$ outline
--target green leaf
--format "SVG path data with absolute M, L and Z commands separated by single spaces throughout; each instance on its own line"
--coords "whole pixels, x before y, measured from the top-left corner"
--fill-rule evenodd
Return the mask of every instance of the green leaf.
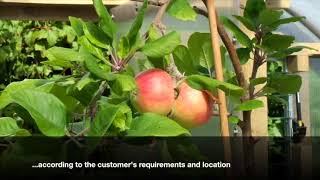
M 116 36 L 116 32 L 117 28 L 115 23 L 113 22 L 112 18 L 108 12 L 108 11 L 104 5 L 102 1 L 103 0 L 93 0 L 93 3 L 97 14 L 98 14 L 100 21 L 99 23 L 102 30 L 107 34 L 110 39 L 114 40 Z
M 148 30 L 148 37 L 147 41 L 152 41 L 156 40 L 161 37 L 161 36 L 160 32 L 159 32 L 157 27 L 153 24 L 151 24 Z
M 80 92 L 86 85 L 87 85 L 93 82 L 97 82 L 97 80 L 96 80 L 93 78 L 92 78 L 90 73 L 88 73 L 85 75 L 77 82 L 76 87 Z
M 244 12 L 244 17 L 248 19 L 250 19 L 250 21 L 254 23 L 255 27 L 257 24 L 257 20 L 261 12 L 266 9 L 266 2 L 265 4 L 264 0 L 247 0 L 246 6 Z
M 73 66 L 73 64 L 71 62 L 67 61 L 60 60 L 56 59 L 52 60 L 46 61 L 41 62 L 42 64 L 54 67 L 59 67 L 68 68 L 72 68 Z
M 267 78 L 265 77 L 261 77 L 254 79 L 250 80 L 250 86 L 254 86 L 253 87 L 257 85 L 263 84 L 267 82 Z
M 67 113 L 65 105 L 61 102 L 58 98 L 51 94 L 39 91 L 26 89 L 25 90 L 21 90 L 14 92 L 11 96 L 15 103 L 19 104 L 27 110 L 35 121 L 38 127 L 43 134 L 47 136 L 65 136 L 65 131 L 67 119 Z
M 158 58 L 156 58 L 148 57 L 148 62 L 144 62 L 146 63 L 150 62 L 152 66 L 156 67 L 154 68 L 166 69 L 168 66 L 170 62 L 170 57 L 171 56 L 167 55 L 166 56 Z M 148 64 L 143 64 L 146 65 Z
M 281 25 L 290 23 L 297 22 L 301 21 L 305 19 L 305 17 L 299 16 L 296 17 L 284 18 L 277 21 L 269 25 L 269 27 L 271 31 L 276 29 Z
M 258 23 L 264 26 L 268 26 L 278 21 L 282 15 L 284 13 L 281 11 L 274 10 L 268 9 L 263 10 L 260 14 L 258 19 Z
M 175 63 L 175 64 L 180 72 L 185 73 L 185 75 L 197 74 L 197 70 L 194 64 L 194 62 L 189 52 L 188 48 L 182 45 L 180 45 L 174 50 L 173 55 Z
M 228 18 L 223 16 L 221 16 L 220 19 L 221 21 L 224 25 L 227 28 L 231 31 L 238 41 L 239 43 L 246 47 L 252 47 L 252 43 L 249 37 L 236 25 Z
M 94 75 L 102 79 L 107 79 L 108 81 L 111 77 L 112 78 L 110 74 L 111 70 L 110 66 L 108 66 L 105 64 L 100 64 L 98 63 L 100 60 L 96 58 L 92 55 L 86 52 L 82 52 L 82 58 L 84 58 L 84 62 L 85 66 L 88 70 L 90 72 Z
M 27 136 L 31 135 L 26 129 L 22 129 L 19 127 L 18 126 L 16 120 L 13 119 L 9 117 L 1 117 L 0 120 L 0 137 L 13 136 Z
M 186 129 L 180 126 L 179 124 L 172 120 L 164 116 L 163 116 L 156 114 L 150 113 L 146 113 L 142 115 L 137 117 L 132 121 L 130 129 L 127 132 L 127 136 L 145 137 L 148 136 L 163 137 L 167 137 L 185 135 L 190 135 L 190 132 Z
M 85 23 L 79 18 L 74 17 L 70 16 L 69 19 L 71 25 L 73 29 L 76 33 L 78 37 L 80 37 L 84 35 L 83 27 L 83 23 Z
M 130 44 L 129 39 L 125 36 L 124 36 L 120 38 L 118 45 L 118 53 L 117 51 L 118 56 L 122 59 L 126 58 L 130 51 Z
M 257 95 L 257 96 L 261 96 L 269 94 L 276 93 L 277 91 L 273 88 L 266 86 L 264 88 L 263 86 L 262 92 Z
M 217 95 L 217 90 L 220 89 L 225 92 L 227 96 L 241 96 L 245 93 L 244 92 L 243 88 L 240 87 L 232 84 L 216 80 L 205 76 L 197 75 L 191 75 L 186 78 L 187 82 L 191 87 L 196 89 L 199 90 L 207 90 L 214 94 L 215 95 Z
M 243 65 L 247 63 L 250 58 L 251 49 L 247 48 L 239 48 L 235 51 L 237 51 L 238 56 L 240 60 L 240 63 Z
M 50 47 L 54 46 L 57 42 L 58 40 L 58 36 L 57 32 L 53 31 L 48 31 L 48 34 L 47 39 L 49 47 Z M 45 46 L 42 46 L 44 47 L 40 49 L 41 51 L 45 50 Z
M 129 106 L 124 102 L 118 105 L 120 109 L 119 112 L 116 117 L 112 124 L 113 132 L 115 132 L 117 134 L 121 133 L 129 129 L 132 121 L 132 112 Z
M 39 79 L 25 79 L 25 80 L 17 82 L 14 82 L 8 85 L 1 94 L 0 97 L 0 109 L 2 109 L 6 107 L 8 105 L 13 102 L 13 101 L 10 96 L 10 94 L 11 94 L 18 90 L 25 89 L 33 89 L 37 87 L 40 87 L 51 81 Z M 41 88 L 38 90 L 42 90 L 45 92 L 49 92 L 50 90 L 51 89 Z
M 179 33 L 178 33 L 175 31 L 173 31 L 160 38 L 156 40 L 151 42 L 147 42 L 144 47 L 142 47 L 141 51 L 147 56 L 156 58 L 163 57 L 163 56 L 171 53 L 180 43 L 181 42 Z
M 283 35 L 276 34 L 272 34 L 263 38 L 262 47 L 269 51 L 281 51 L 286 49 L 289 48 L 294 41 L 295 38 L 293 36 Z
M 77 98 L 70 95 L 69 95 L 67 90 L 69 87 L 70 86 L 64 87 L 66 86 L 61 86 L 57 84 L 55 84 L 55 85 L 50 92 L 52 94 L 57 97 L 60 101 L 64 103 L 68 112 L 77 113 L 83 113 L 84 107 L 80 102 L 80 101 L 76 99 Z M 85 86 L 80 90 L 82 90 L 89 86 L 91 84 L 89 84 Z
M 247 101 L 239 105 L 235 108 L 235 111 L 248 111 L 263 107 L 264 107 L 264 105 L 262 101 L 258 100 L 250 100 L 248 101 Z
M 285 58 L 290 55 L 294 53 L 298 52 L 304 49 L 314 50 L 317 51 L 316 49 L 305 46 L 294 46 L 296 47 L 291 47 L 282 51 L 279 51 L 269 55 L 269 57 L 277 58 L 280 59 Z
M 80 36 L 78 40 L 79 44 L 89 52 L 95 56 L 100 59 L 104 59 L 104 56 L 102 50 L 98 48 L 92 44 L 90 42 L 86 37 L 87 36 Z
M 66 91 L 66 95 L 62 94 L 63 95 L 55 95 L 58 97 L 66 104 L 69 109 L 69 107 L 73 108 L 72 103 L 73 105 L 74 100 L 72 99 L 75 98 L 76 100 L 80 101 L 83 106 L 88 106 L 91 100 L 95 94 L 98 90 L 100 85 L 100 82 L 91 82 L 85 86 L 80 90 L 75 86 L 77 85 L 69 86 L 67 87 Z M 69 97 L 70 96 L 74 98 L 66 98 L 65 97 L 65 96 Z M 71 112 L 73 112 L 72 110 Z M 71 105 L 68 105 L 69 104 Z
M 78 62 L 82 60 L 79 56 L 79 53 L 74 50 L 69 48 L 59 47 L 53 47 L 49 49 L 48 49 L 46 53 L 49 60 L 55 60 L 70 61 L 78 61 Z
M 200 63 L 200 59 L 204 59 L 204 55 L 203 52 L 207 52 L 202 49 L 202 48 L 207 46 L 202 46 L 206 43 L 211 43 L 211 35 L 208 33 L 203 33 L 195 32 L 189 37 L 188 44 L 188 48 L 191 56 L 193 60 L 195 65 L 201 64 Z M 208 49 L 208 46 L 207 47 Z
M 189 53 L 192 59 L 194 66 L 197 69 L 202 72 L 201 68 L 203 68 L 204 72 L 208 74 L 211 73 L 211 70 L 214 65 L 214 58 L 212 50 L 211 35 L 208 33 L 204 33 L 194 32 L 190 37 L 188 41 L 188 47 Z M 225 58 L 226 50 L 224 46 L 221 46 L 220 49 L 222 57 L 222 64 L 225 65 Z
M 31 46 L 34 45 L 34 44 L 37 40 L 46 39 L 48 35 L 48 34 L 47 30 L 41 29 L 42 30 L 34 31 L 30 31 L 30 37 L 26 37 L 26 41 L 27 45 Z
M 277 92 L 287 94 L 291 94 L 295 93 L 299 91 L 302 83 L 302 80 L 300 76 L 298 75 L 290 75 L 279 73 L 272 73 L 268 78 L 268 80 L 267 87 L 275 89 Z
M 73 28 L 67 25 L 64 25 L 63 27 L 63 31 L 65 31 L 67 38 L 67 42 L 71 44 L 74 43 L 75 39 L 77 36 L 77 35 Z
M 208 68 L 208 73 L 211 73 L 211 68 L 212 68 L 214 64 L 213 59 L 214 59 L 212 50 L 212 46 L 211 42 L 207 42 L 209 41 L 205 42 L 201 47 L 201 50 L 200 63 L 201 66 L 206 68 L 207 70 Z
M 114 74 L 115 79 L 110 82 L 110 85 L 113 92 L 121 96 L 122 95 L 127 92 L 133 91 L 136 87 L 135 79 L 132 77 L 127 75 L 119 74 Z
M 147 8 L 148 2 L 148 0 L 144 0 L 144 2 L 138 13 L 138 14 L 135 19 L 131 26 L 129 32 L 128 30 L 127 38 L 129 42 L 130 46 L 131 45 L 135 44 L 135 42 L 137 38 L 136 36 L 139 35 L 139 32 L 142 26 L 145 12 Z
M 110 47 L 111 43 L 109 38 L 108 37 L 100 27 L 91 22 L 87 22 L 85 23 L 84 24 L 84 33 L 86 37 L 87 37 L 90 42 L 97 46 L 102 48 L 107 49 Z
M 255 31 L 256 29 L 254 25 L 251 21 L 246 18 L 242 16 L 238 16 L 234 15 L 232 16 L 234 17 L 244 25 L 248 30 Z
M 229 122 L 234 123 L 232 124 L 236 124 L 241 120 L 239 118 L 235 116 L 232 116 L 228 118 Z
M 167 12 L 172 16 L 180 20 L 187 21 L 189 20 L 194 21 L 196 20 L 197 14 L 190 5 L 188 1 L 189 0 L 172 0 L 167 9 Z
M 111 126 L 116 117 L 120 110 L 120 107 L 116 105 L 114 105 L 99 101 L 99 110 L 96 116 L 92 122 L 90 128 L 90 130 L 87 135 L 90 136 L 104 136 L 108 130 Z

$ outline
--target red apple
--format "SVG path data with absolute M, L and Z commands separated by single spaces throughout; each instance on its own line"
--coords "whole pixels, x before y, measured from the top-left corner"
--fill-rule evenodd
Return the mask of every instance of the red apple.
M 174 102 L 174 82 L 172 78 L 168 73 L 163 70 L 154 68 L 156 69 L 151 69 L 141 73 L 136 76 L 137 91 L 136 95 L 133 99 L 133 102 L 138 111 L 142 113 L 146 112 L 150 112 L 155 113 L 162 115 L 168 115 L 171 110 L 172 106 Z
M 197 90 L 190 87 L 186 82 L 182 82 L 178 87 L 179 94 L 177 98 L 174 103 L 171 115 L 171 118 L 178 122 L 180 125 L 186 128 L 193 128 L 198 127 L 207 123 L 210 119 L 213 113 L 213 102 L 210 97 L 206 92 Z

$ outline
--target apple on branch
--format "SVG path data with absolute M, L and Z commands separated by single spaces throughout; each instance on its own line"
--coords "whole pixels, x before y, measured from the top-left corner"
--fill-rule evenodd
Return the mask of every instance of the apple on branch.
M 165 115 L 165 116 L 169 114 L 172 108 L 174 101 L 175 94 L 174 87 L 174 81 L 172 77 L 165 71 L 160 69 L 155 68 L 143 72 L 137 75 L 135 79 L 137 86 L 137 91 L 132 100 L 135 107 L 140 113 L 149 112 L 156 113 L 161 115 Z
M 182 126 L 186 128 L 193 128 L 201 126 L 207 123 L 211 118 L 213 114 L 213 106 L 214 102 L 211 97 L 207 92 L 197 90 L 191 87 L 184 81 L 178 85 L 177 89 L 179 94 L 174 103 L 170 117 L 176 121 Z

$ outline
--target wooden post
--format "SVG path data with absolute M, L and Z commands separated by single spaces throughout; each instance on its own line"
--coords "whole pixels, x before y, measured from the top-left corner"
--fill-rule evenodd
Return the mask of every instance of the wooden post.
M 219 37 L 217 26 L 216 13 L 215 4 L 214 0 L 208 0 L 207 3 L 208 10 L 209 16 L 209 21 L 211 34 L 211 38 L 214 55 L 214 63 L 215 67 L 216 79 L 220 81 L 224 81 L 223 72 L 223 68 L 221 59 L 221 55 Z M 219 106 L 220 121 L 221 135 L 224 137 L 229 136 L 229 129 L 227 112 L 226 99 L 225 94 L 222 90 L 218 90 Z
M 223 73 L 223 69 L 221 57 L 220 44 L 218 30 L 217 25 L 215 0 L 208 0 L 207 3 L 209 23 L 210 27 L 211 35 L 212 46 L 214 54 L 214 60 L 216 79 L 220 81 L 224 81 Z M 219 107 L 220 121 L 221 136 L 223 137 L 224 154 L 224 158 L 225 162 L 227 162 L 231 163 L 232 159 L 231 156 L 232 152 L 231 151 L 231 147 L 229 139 L 229 126 L 228 122 L 227 109 L 225 93 L 221 90 L 218 90 Z M 228 177 L 231 178 L 232 174 L 232 173 L 231 169 L 227 169 L 226 172 Z

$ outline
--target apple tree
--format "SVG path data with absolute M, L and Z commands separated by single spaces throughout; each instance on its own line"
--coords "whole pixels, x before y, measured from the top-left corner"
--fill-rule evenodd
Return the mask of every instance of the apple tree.
M 248 0 L 245 10 L 244 16 L 233 17 L 256 35 L 252 38 L 248 37 L 233 21 L 226 17 L 221 17 L 218 25 L 219 33 L 224 43 L 221 47 L 224 62 L 231 60 L 234 69 L 224 69 L 227 82 L 217 81 L 214 76 L 213 52 L 209 33 L 194 32 L 190 37 L 186 45 L 181 44 L 180 33 L 176 31 L 166 32 L 165 26 L 161 20 L 165 12 L 180 20 L 195 20 L 198 14 L 208 16 L 206 11 L 190 5 L 187 0 L 171 0 L 157 2 L 149 0 L 136 0 L 143 3 L 126 34 L 119 34 L 116 24 L 101 0 L 92 0 L 95 10 L 99 18 L 98 22 L 86 21 L 76 17 L 69 18 L 72 27 L 77 37 L 78 49 L 65 48 L 56 46 L 46 50 L 46 56 L 49 60 L 44 63 L 53 67 L 76 70 L 76 74 L 46 79 L 27 79 L 9 84 L 1 93 L 0 100 L 0 108 L 3 116 L 0 120 L 0 136 L 38 135 L 55 136 L 156 136 L 162 137 L 191 135 L 188 129 L 205 124 L 213 115 L 214 104 L 220 102 L 216 98 L 218 88 L 223 90 L 234 105 L 230 110 L 231 115 L 236 111 L 243 111 L 243 119 L 230 115 L 230 120 L 237 123 L 243 130 L 243 135 L 250 135 L 251 110 L 264 106 L 257 98 L 261 96 L 266 96 L 273 92 L 286 93 L 293 93 L 298 91 L 301 85 L 301 80 L 300 76 L 276 73 L 266 77 L 256 77 L 258 69 L 269 60 L 280 60 L 293 53 L 301 50 L 306 47 L 291 47 L 295 37 L 274 33 L 280 25 L 292 22 L 300 21 L 302 17 L 287 18 L 281 19 L 282 12 L 268 9 L 263 0 Z M 155 19 L 146 32 L 141 32 L 145 13 L 148 5 L 155 5 L 160 7 Z M 251 77 L 248 82 L 244 77 L 241 66 L 249 61 L 253 61 L 253 68 Z M 225 27 L 232 33 L 241 47 L 236 48 L 226 33 Z M 256 93 L 254 87 L 258 85 L 267 83 L 262 90 Z

